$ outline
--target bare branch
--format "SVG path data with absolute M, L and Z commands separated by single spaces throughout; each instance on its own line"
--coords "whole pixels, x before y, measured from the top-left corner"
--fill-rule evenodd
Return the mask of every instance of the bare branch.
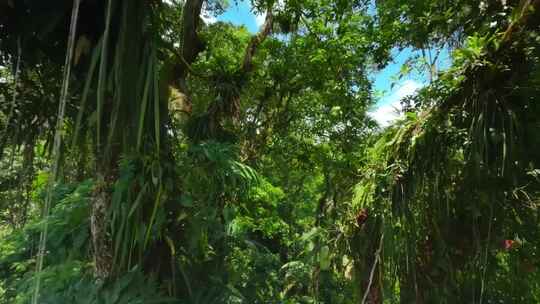
M 203 4 L 205 0 L 187 0 L 183 8 L 182 17 L 182 31 L 181 44 L 182 50 L 180 55 L 182 59 L 181 62 L 177 63 L 175 67 L 175 75 L 178 81 L 184 79 L 189 71 L 189 67 L 195 60 L 200 52 L 204 50 L 204 45 L 198 35 L 198 30 L 200 23 L 200 16 Z
M 248 46 L 246 50 L 242 67 L 242 72 L 246 73 L 250 72 L 252 68 L 252 61 L 257 49 L 260 45 L 271 33 L 273 25 L 273 19 L 272 8 L 268 8 L 266 15 L 265 21 L 260 31 L 257 35 L 253 37 Z

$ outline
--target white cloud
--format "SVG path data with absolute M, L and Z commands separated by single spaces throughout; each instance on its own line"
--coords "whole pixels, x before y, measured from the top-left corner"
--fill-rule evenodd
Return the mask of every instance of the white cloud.
M 400 107 L 401 107 L 399 103 L 399 102 L 391 104 L 390 104 L 377 108 L 375 111 L 367 113 L 376 121 L 377 121 L 380 126 L 385 127 L 389 125 L 393 121 L 399 117 Z
M 266 18 L 266 14 L 255 14 L 255 21 L 258 27 L 261 27 L 264 23 Z
M 217 22 L 217 17 L 206 12 L 204 12 L 201 14 L 201 18 L 205 23 L 206 24 L 212 24 Z
M 266 17 L 266 13 L 259 14 L 255 13 L 254 12 L 255 21 L 256 25 L 260 28 L 264 24 Z M 286 6 L 286 4 L 284 0 L 278 0 L 274 7 L 275 8 L 276 8 L 279 10 L 284 10 Z M 251 11 L 253 12 L 253 8 L 250 2 Z
M 209 11 L 208 7 L 209 6 L 205 3 L 202 9 L 201 15 L 201 19 L 206 23 L 204 24 L 212 24 L 217 22 L 217 16 L 216 16 Z
M 395 92 L 386 99 L 385 105 L 379 107 L 375 110 L 368 113 L 371 117 L 375 120 L 383 127 L 389 126 L 391 122 L 400 117 L 402 108 L 400 103 L 401 99 L 409 95 L 413 95 L 423 86 L 421 83 L 411 80 L 405 80 L 399 87 Z

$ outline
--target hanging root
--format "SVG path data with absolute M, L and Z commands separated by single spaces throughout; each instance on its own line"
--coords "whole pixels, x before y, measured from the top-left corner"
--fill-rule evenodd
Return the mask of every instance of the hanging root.
M 37 304 L 39 301 L 39 297 L 41 278 L 41 272 L 43 268 L 43 264 L 46 247 L 48 224 L 47 218 L 49 213 L 50 206 L 52 198 L 52 192 L 57 176 L 60 157 L 61 138 L 66 105 L 69 89 L 69 82 L 71 71 L 71 66 L 73 54 L 80 0 L 75 0 L 73 6 L 69 36 L 64 69 L 63 81 L 57 119 L 52 156 L 52 171 L 49 177 L 46 199 L 42 215 L 44 219 L 40 239 L 38 250 L 36 266 L 36 281 L 34 287 L 34 291 L 32 299 L 32 304 Z

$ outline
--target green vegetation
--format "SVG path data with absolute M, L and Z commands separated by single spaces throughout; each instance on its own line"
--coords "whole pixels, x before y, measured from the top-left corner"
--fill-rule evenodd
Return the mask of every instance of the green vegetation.
M 226 22 L 204 23 L 202 15 L 222 13 L 230 4 L 225 0 L 146 1 L 142 0 L 0 1 L 0 304 L 49 303 L 127 304 L 136 303 L 330 303 L 540 303 L 540 0 L 458 1 L 398 0 L 251 0 L 254 11 L 266 17 L 257 34 Z M 415 69 L 430 82 L 414 96 L 402 98 L 402 118 L 383 128 L 367 114 L 376 101 L 371 75 L 390 64 L 397 49 L 417 52 L 401 70 L 401 77 Z M 439 72 L 440 52 L 451 52 L 451 67 Z

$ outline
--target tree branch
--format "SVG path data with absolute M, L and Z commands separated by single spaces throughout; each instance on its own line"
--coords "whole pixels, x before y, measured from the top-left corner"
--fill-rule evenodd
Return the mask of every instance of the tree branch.
M 180 56 L 182 60 L 176 64 L 174 69 L 177 80 L 181 81 L 186 78 L 189 71 L 190 66 L 195 60 L 200 52 L 204 50 L 204 45 L 198 35 L 198 30 L 200 23 L 200 16 L 203 4 L 205 0 L 187 0 L 183 7 L 182 18 L 182 23 L 181 52 Z
M 242 67 L 242 72 L 247 73 L 251 71 L 253 67 L 252 63 L 253 57 L 261 43 L 271 34 L 273 25 L 273 18 L 272 9 L 271 7 L 267 9 L 265 21 L 262 28 L 258 34 L 252 38 L 246 50 Z

